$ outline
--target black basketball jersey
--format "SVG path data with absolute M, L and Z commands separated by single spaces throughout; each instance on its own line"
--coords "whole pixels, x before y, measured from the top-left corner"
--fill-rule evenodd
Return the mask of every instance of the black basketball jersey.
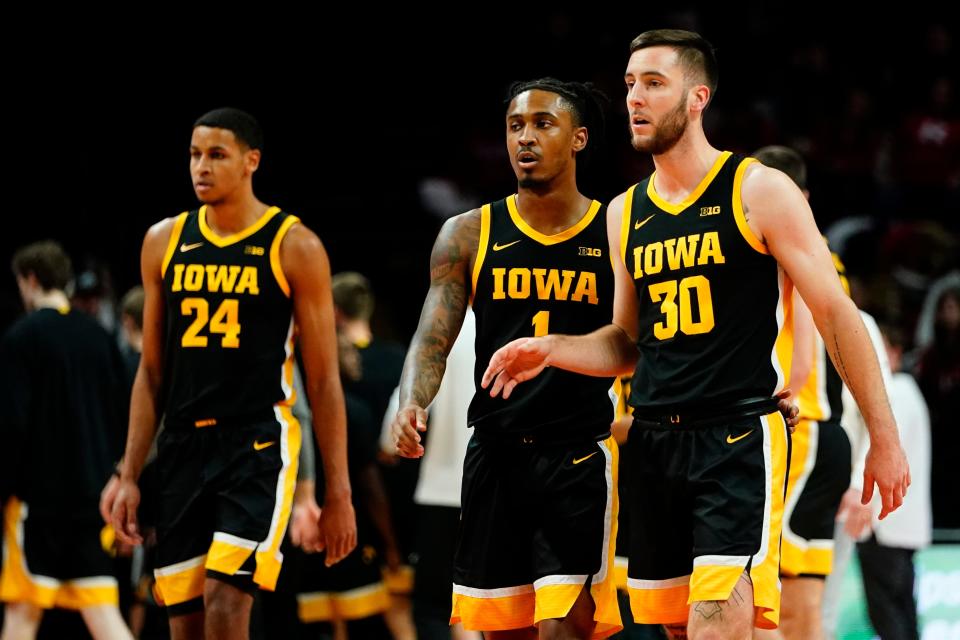
M 29 505 L 29 514 L 87 517 L 95 513 L 100 491 L 109 477 L 112 466 L 122 451 L 126 424 L 129 393 L 123 377 L 123 362 L 114 339 L 90 316 L 77 310 L 42 308 L 26 315 L 15 323 L 0 342 L 0 400 L 4 409 L 0 424 L 0 480 L 10 480 L 10 487 L 0 483 L 0 491 L 8 490 Z
M 635 284 L 639 318 L 638 346 L 641 354 L 633 380 L 630 404 L 635 407 L 668 409 L 729 402 L 752 397 L 770 397 L 784 386 L 792 354 L 792 285 L 769 252 L 747 226 L 741 200 L 741 182 L 751 159 L 724 152 L 695 190 L 681 203 L 671 204 L 656 194 L 653 175 L 627 191 L 621 234 L 621 256 Z
M 205 221 L 206 207 L 177 216 L 162 267 L 164 293 L 166 304 L 166 330 L 163 405 L 168 425 L 202 426 L 262 415 L 277 403 L 293 404 L 292 368 L 294 326 L 289 286 L 281 269 L 279 251 L 283 236 L 298 219 L 272 206 L 252 227 L 223 238 L 210 229 Z
M 478 389 L 469 407 L 468 422 L 482 433 L 537 435 L 538 440 L 560 440 L 606 433 L 612 420 L 612 404 L 608 394 L 613 379 L 586 376 L 548 367 L 539 376 L 516 387 L 509 399 L 493 398 L 478 384 L 494 351 L 516 338 L 554 334 L 586 334 L 608 324 L 612 316 L 613 276 L 601 203 L 594 201 L 582 219 L 569 229 L 548 237 L 529 226 L 518 214 L 516 195 L 481 208 L 481 236 L 473 274 L 473 306 L 477 323 L 475 376 Z
M 842 396 L 843 382 L 828 354 L 824 343 L 818 331 L 814 331 L 814 356 L 810 374 L 798 395 L 799 418 L 824 422 L 828 421 L 839 422 L 842 417 Z M 845 273 L 845 267 L 837 254 L 831 251 L 832 258 L 844 290 L 849 294 L 849 286 Z

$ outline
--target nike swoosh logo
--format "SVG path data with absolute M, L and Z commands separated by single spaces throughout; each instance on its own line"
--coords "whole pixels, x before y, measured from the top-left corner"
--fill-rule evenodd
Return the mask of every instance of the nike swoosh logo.
M 182 243 L 180 247 L 180 252 L 186 252 L 199 247 L 203 245 L 203 241 L 191 244 Z
M 499 251 L 503 249 L 507 248 L 519 242 L 521 240 L 518 240 L 502 245 L 497 244 L 499 243 L 494 243 L 493 247 L 493 251 Z
M 257 440 L 256 439 L 253 446 L 255 450 L 259 451 L 274 445 L 277 441 L 270 441 L 262 443 Z
M 588 455 L 578 459 L 574 459 L 573 462 L 574 465 L 578 464 L 592 457 L 598 453 L 596 451 Z
M 652 214 L 642 221 L 637 221 L 635 224 L 634 228 L 635 230 L 639 229 L 648 222 L 651 218 L 655 216 L 657 214 Z
M 736 437 L 728 435 L 725 441 L 730 444 L 736 443 L 737 441 L 741 440 L 751 434 L 754 430 L 751 430 L 741 435 Z

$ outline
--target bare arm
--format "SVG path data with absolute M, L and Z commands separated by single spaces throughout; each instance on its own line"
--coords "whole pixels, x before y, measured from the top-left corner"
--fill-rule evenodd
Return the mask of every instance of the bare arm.
M 808 204 L 800 191 L 792 181 L 779 171 L 758 165 L 750 168 L 744 180 L 742 197 L 748 224 L 791 278 L 808 307 L 834 364 L 856 400 L 866 421 L 871 441 L 871 449 L 864 474 L 864 503 L 872 497 L 874 480 L 878 484 L 884 501 L 881 518 L 898 507 L 909 484 L 909 473 L 883 383 L 879 364 L 856 306 L 844 292 L 828 249 L 815 224 Z
M 294 224 L 282 241 L 280 255 L 283 272 L 290 285 L 295 321 L 300 333 L 299 343 L 305 370 L 305 385 L 313 414 L 314 431 L 322 459 L 326 488 L 320 520 L 321 540 L 326 552 L 326 562 L 329 566 L 346 556 L 356 546 L 356 526 L 347 467 L 346 442 L 346 415 L 339 375 L 329 259 L 317 235 L 301 224 Z
M 120 477 L 113 493 L 105 492 L 100 512 L 111 515 L 111 521 L 119 539 L 127 544 L 139 544 L 142 540 L 137 527 L 137 508 L 141 499 L 137 483 L 156 432 L 159 413 L 158 399 L 163 373 L 164 330 L 164 295 L 161 268 L 175 220 L 170 218 L 153 225 L 144 238 L 141 255 L 141 274 L 145 296 L 143 314 L 143 334 L 142 353 L 132 390 L 127 441 L 120 471 Z
M 632 373 L 639 357 L 636 342 L 638 331 L 637 301 L 633 282 L 620 255 L 621 226 L 625 197 L 622 193 L 609 204 L 607 212 L 608 249 L 612 258 L 615 282 L 613 322 L 589 334 L 578 336 L 552 334 L 537 338 L 522 338 L 507 344 L 493 355 L 480 384 L 486 389 L 493 382 L 490 394 L 495 397 L 502 392 L 504 398 L 508 398 L 517 384 L 535 377 L 548 365 L 583 374 L 604 377 Z
M 399 390 L 399 410 L 391 426 L 397 445 L 399 455 L 406 457 L 421 457 L 424 451 L 417 432 L 426 430 L 426 408 L 436 395 L 445 371 L 447 357 L 460 330 L 467 307 L 472 284 L 472 270 L 480 235 L 480 210 L 474 210 L 449 219 L 441 230 L 432 250 L 430 268 L 430 286 L 422 310 L 418 326 L 405 359 Z

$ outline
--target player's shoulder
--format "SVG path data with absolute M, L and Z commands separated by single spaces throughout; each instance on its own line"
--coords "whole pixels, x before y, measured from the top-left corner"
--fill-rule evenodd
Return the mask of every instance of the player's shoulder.
M 483 223 L 483 207 L 469 210 L 451 217 L 445 221 L 438 235 L 437 244 L 456 244 L 462 247 L 474 247 L 479 240 Z
M 308 254 L 319 251 L 325 251 L 323 242 L 318 234 L 301 220 L 291 214 L 292 219 L 284 234 L 281 245 L 281 250 L 285 252 L 301 253 Z
M 799 189 L 790 177 L 778 169 L 766 166 L 759 162 L 750 162 L 743 172 L 742 193 L 744 197 L 751 197 L 760 199 L 777 197 L 787 193 L 799 192 Z

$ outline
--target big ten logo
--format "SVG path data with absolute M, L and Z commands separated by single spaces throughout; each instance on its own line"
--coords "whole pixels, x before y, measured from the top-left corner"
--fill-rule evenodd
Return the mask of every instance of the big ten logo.
M 701 217 L 719 214 L 721 208 L 718 204 L 718 206 L 701 207 L 700 212 Z
M 265 252 L 264 247 L 250 245 L 246 245 L 244 252 L 246 255 L 263 256 Z
M 582 247 L 582 245 L 579 249 L 579 254 L 577 254 L 581 256 L 602 257 L 602 250 L 599 248 Z

